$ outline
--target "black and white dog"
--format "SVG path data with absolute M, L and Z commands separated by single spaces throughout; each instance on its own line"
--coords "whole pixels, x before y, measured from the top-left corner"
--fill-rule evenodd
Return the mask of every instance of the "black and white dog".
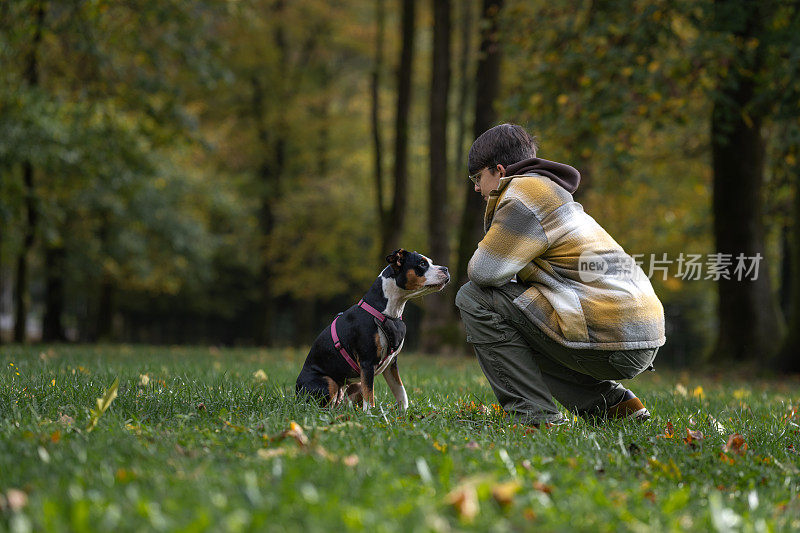
M 296 382 L 297 395 L 309 397 L 323 405 L 338 405 L 346 397 L 355 402 L 361 401 L 365 410 L 375 405 L 373 384 L 375 375 L 383 374 L 400 407 L 404 410 L 408 407 L 408 398 L 398 372 L 397 356 L 402 348 L 406 331 L 402 316 L 406 301 L 440 290 L 451 280 L 447 267 L 435 265 L 430 259 L 418 253 L 400 249 L 385 258 L 389 264 L 381 273 L 360 302 L 337 316 L 331 325 L 322 331 L 314 342 Z

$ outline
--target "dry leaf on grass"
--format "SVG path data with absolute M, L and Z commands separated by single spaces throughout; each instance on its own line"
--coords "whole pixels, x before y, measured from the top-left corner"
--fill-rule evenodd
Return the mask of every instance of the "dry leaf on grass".
M 521 484 L 515 480 L 499 483 L 492 486 L 491 491 L 492 496 L 497 502 L 499 504 L 504 507 L 510 505 L 513 501 L 515 494 L 521 489 Z
M 449 493 L 446 498 L 447 503 L 453 506 L 462 520 L 466 522 L 472 522 L 480 511 L 477 493 L 475 486 L 471 483 L 467 483 L 459 486 Z
M 663 435 L 658 435 L 657 438 L 673 438 L 674 434 L 674 427 L 671 421 L 668 421 Z
M 694 430 L 687 428 L 686 430 L 687 436 L 683 439 L 686 444 L 694 445 L 695 442 L 704 440 L 704 436 L 702 432 Z
M 725 427 L 720 423 L 710 414 L 707 417 L 707 421 L 712 428 L 720 434 L 724 434 L 726 431 Z
M 258 457 L 265 460 L 284 455 L 286 454 L 286 448 L 273 448 L 271 449 L 259 449 L 257 452 Z
M 737 433 L 733 433 L 735 434 L 730 435 L 727 442 L 723 448 L 723 452 L 732 452 L 741 455 L 747 450 L 747 444 L 744 439 L 743 436 Z
M 18 511 L 22 509 L 27 505 L 28 501 L 28 497 L 26 493 L 18 489 L 9 489 L 5 495 L 5 502 L 8 508 L 13 511 Z

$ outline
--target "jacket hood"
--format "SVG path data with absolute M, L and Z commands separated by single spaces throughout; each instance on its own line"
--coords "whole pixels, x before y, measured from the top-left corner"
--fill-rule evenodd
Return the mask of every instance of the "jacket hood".
M 565 164 L 538 158 L 530 158 L 510 165 L 506 169 L 506 175 L 511 176 L 535 173 L 548 178 L 572 194 L 577 190 L 580 182 L 580 173 L 573 167 Z

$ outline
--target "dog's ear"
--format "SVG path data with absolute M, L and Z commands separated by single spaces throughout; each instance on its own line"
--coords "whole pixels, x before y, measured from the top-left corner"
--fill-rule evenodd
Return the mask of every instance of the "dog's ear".
M 406 252 L 404 249 L 398 249 L 391 254 L 386 257 L 386 260 L 392 268 L 395 274 L 399 272 L 404 261 Z

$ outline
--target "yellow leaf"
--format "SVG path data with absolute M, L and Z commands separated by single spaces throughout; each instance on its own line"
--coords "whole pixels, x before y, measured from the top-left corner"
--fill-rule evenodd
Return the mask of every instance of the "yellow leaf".
M 502 506 L 509 506 L 513 501 L 514 495 L 520 490 L 521 486 L 519 482 L 514 480 L 503 483 L 495 484 L 491 489 L 491 493 L 494 499 Z
M 704 391 L 702 386 L 697 386 L 692 392 L 692 397 L 702 398 L 704 394 Z
M 263 369 L 258 369 L 257 371 L 253 373 L 253 376 L 256 380 L 261 381 L 267 381 L 268 378 L 267 375 Z
M 92 409 L 90 412 L 90 421 L 86 428 L 87 432 L 92 431 L 95 427 L 100 418 L 109 407 L 113 401 L 117 396 L 119 383 L 119 379 L 116 377 L 111 386 L 107 389 L 102 397 L 96 399 L 96 409 Z

